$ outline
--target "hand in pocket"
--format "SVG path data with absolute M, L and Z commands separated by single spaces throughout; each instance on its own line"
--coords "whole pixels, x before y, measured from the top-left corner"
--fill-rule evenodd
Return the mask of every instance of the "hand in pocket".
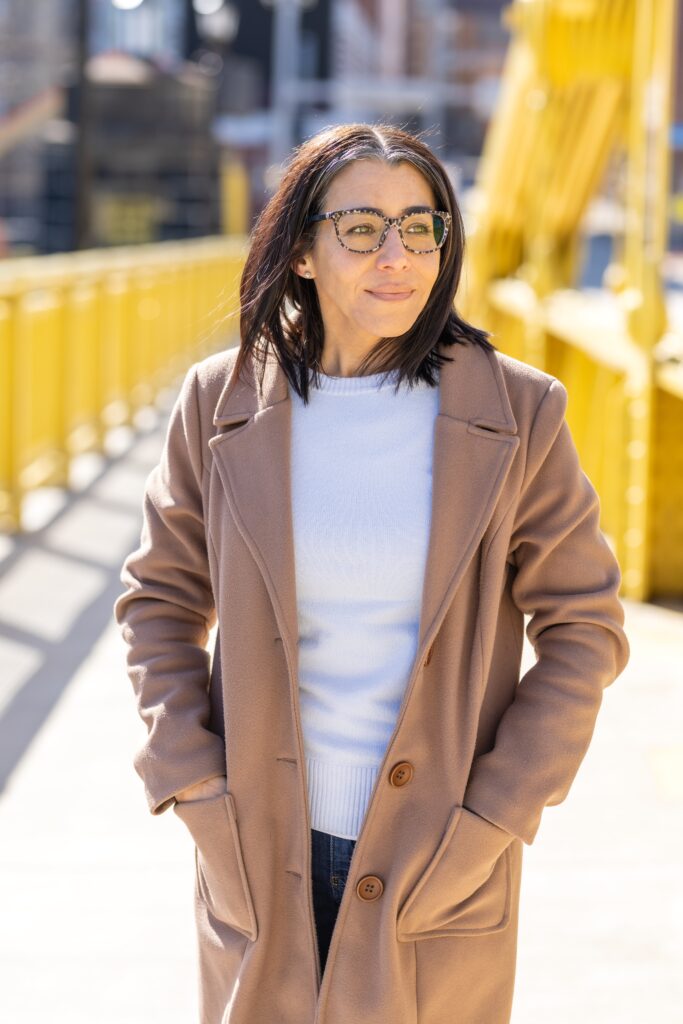
M 455 809 L 439 848 L 403 904 L 398 917 L 399 931 L 405 935 L 437 931 L 454 923 L 463 909 L 462 905 L 488 881 L 506 848 L 516 837 L 484 818 L 463 807 Z M 491 925 L 498 914 L 497 904 L 505 900 L 506 893 L 501 891 L 502 900 L 495 900 L 496 907 L 486 908 L 486 917 L 491 917 Z
M 239 931 L 253 941 L 257 938 L 258 930 L 253 902 L 244 862 L 233 796 L 229 793 L 211 798 L 177 801 L 174 807 L 175 813 L 187 826 L 195 842 L 195 857 L 198 888 L 207 906 L 217 919 Z

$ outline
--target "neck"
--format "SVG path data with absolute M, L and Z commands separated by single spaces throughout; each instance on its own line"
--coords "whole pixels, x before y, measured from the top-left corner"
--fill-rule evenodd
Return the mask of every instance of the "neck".
M 360 352 L 349 350 L 348 346 L 344 347 L 337 347 L 326 343 L 320 358 L 320 370 L 324 375 L 339 377 L 350 377 L 366 375 L 368 371 L 362 374 L 358 373 L 358 368 L 378 339 L 374 339 L 373 345 Z

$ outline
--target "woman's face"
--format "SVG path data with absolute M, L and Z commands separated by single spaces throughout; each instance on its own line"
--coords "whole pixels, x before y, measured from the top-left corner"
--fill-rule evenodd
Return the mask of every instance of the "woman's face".
M 325 330 L 325 346 L 350 348 L 359 355 L 383 337 L 397 337 L 409 330 L 426 304 L 439 272 L 440 251 L 421 254 L 412 253 L 405 249 L 395 226 L 391 227 L 380 250 L 370 253 L 352 253 L 339 244 L 332 220 L 318 223 L 315 243 L 311 251 L 295 264 L 296 272 L 303 275 L 309 271 L 315 283 Z M 399 217 L 406 208 L 420 205 L 436 208 L 435 196 L 428 182 L 412 164 L 405 162 L 392 166 L 375 159 L 363 159 L 346 166 L 332 180 L 321 212 L 360 207 L 374 207 L 391 217 Z

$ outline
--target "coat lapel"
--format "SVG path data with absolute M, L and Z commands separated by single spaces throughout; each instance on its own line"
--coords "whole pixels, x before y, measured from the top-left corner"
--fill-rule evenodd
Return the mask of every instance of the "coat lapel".
M 519 443 L 516 422 L 510 406 L 502 374 L 495 355 L 477 347 L 456 345 L 445 350 L 455 360 L 441 369 L 439 410 L 435 423 L 432 480 L 431 528 L 423 587 L 418 656 L 430 645 L 489 522 Z
M 210 439 L 209 445 L 233 515 L 263 575 L 271 598 L 283 641 L 296 651 L 298 632 L 290 469 L 291 405 L 287 380 L 276 359 L 269 357 L 261 390 L 255 377 L 252 362 L 248 362 L 243 373 L 245 381 L 229 378 L 215 410 L 214 425 L 223 431 Z
M 434 436 L 431 526 L 423 588 L 416 664 L 433 639 L 488 524 L 518 445 L 517 429 L 496 355 L 467 344 L 440 349 L 454 359 L 442 366 L 439 385 L 440 396 Z M 288 380 L 273 355 L 268 358 L 262 389 L 258 384 L 251 361 L 240 380 L 228 379 L 215 410 L 214 424 L 221 431 L 209 441 L 230 509 L 263 575 L 284 640 L 293 652 L 297 649 L 298 627 L 290 475 L 291 405 Z

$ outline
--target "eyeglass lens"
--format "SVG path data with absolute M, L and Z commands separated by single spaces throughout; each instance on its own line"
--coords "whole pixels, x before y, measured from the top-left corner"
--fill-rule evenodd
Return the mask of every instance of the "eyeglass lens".
M 345 213 L 338 219 L 337 228 L 339 237 L 348 248 L 361 252 L 370 250 L 377 246 L 385 228 L 385 222 L 379 215 L 371 213 Z M 445 221 L 440 215 L 423 212 L 414 214 L 406 218 L 401 225 L 404 243 L 410 250 L 418 252 L 437 248 L 442 244 L 445 233 Z

